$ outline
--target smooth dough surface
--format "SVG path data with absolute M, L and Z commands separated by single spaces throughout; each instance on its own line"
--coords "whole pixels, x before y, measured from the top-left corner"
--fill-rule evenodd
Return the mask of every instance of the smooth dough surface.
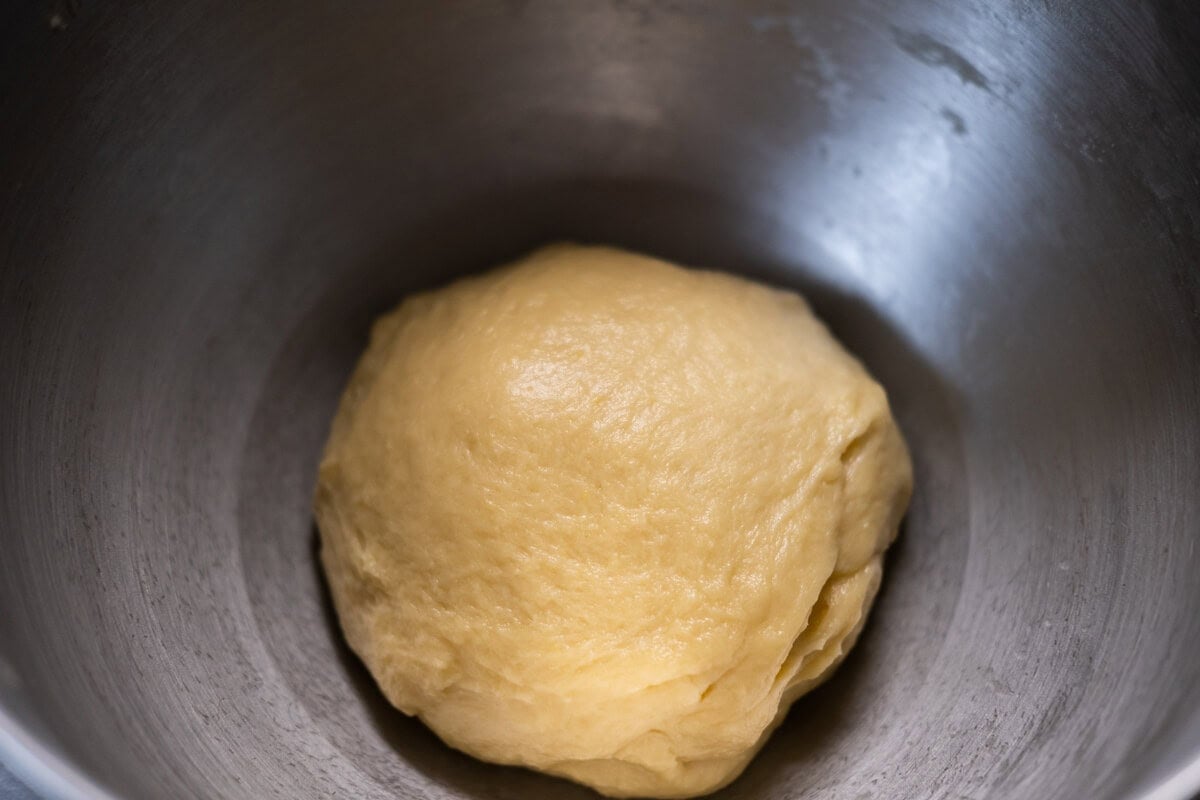
M 683 269 L 655 259 L 609 248 L 554 245 L 493 272 L 410 298 L 378 321 L 341 402 L 320 468 L 315 502 L 324 566 L 344 634 L 394 706 L 425 721 L 446 743 L 490 762 L 522 765 L 570 778 L 613 796 L 689 797 L 713 791 L 737 777 L 795 700 L 827 677 L 855 641 L 880 582 L 882 553 L 894 537 L 911 492 L 911 462 L 882 390 L 812 314 L 801 297 L 724 274 Z

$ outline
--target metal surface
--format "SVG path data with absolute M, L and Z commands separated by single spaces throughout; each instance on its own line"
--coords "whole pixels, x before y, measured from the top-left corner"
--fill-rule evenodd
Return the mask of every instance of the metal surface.
M 0 800 L 38 800 L 36 796 L 22 783 L 18 780 L 0 764 Z
M 614 243 L 801 288 L 888 387 L 915 453 L 918 493 L 867 634 L 834 682 L 801 703 L 727 797 L 1184 798 L 1200 783 L 1200 30 L 1189 3 L 914 0 L 505 2 L 307 3 L 183 0 L 172 3 L 8 3 L 0 49 L 0 747 L 8 764 L 50 794 L 144 798 L 587 798 L 590 793 L 557 780 L 472 762 L 387 706 L 338 639 L 315 566 L 308 498 L 328 419 L 371 317 L 403 295 L 562 237 Z

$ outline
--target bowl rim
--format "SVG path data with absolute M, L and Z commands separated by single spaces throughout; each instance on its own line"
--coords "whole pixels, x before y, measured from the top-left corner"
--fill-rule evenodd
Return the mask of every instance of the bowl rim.
M 37 797 L 49 800 L 121 800 L 73 763 L 48 747 L 32 732 L 22 725 L 4 705 L 0 702 L 0 764 Z

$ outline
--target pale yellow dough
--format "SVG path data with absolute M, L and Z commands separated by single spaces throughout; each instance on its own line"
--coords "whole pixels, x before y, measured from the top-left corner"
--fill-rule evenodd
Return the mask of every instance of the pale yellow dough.
M 894 537 L 911 490 L 911 463 L 882 389 L 831 336 L 799 296 L 723 274 L 682 269 L 655 259 L 607 248 L 556 245 L 491 273 L 410 298 L 374 324 L 369 346 L 344 394 L 319 471 L 315 503 L 325 569 L 344 633 L 394 706 L 425 721 L 446 743 L 490 762 L 522 765 L 570 778 L 613 796 L 689 797 L 719 788 L 739 775 L 794 700 L 824 680 L 853 645 L 880 582 L 882 553 Z

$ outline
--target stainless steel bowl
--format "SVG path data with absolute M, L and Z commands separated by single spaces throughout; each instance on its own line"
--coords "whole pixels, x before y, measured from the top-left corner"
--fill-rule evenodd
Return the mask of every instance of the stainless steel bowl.
M 421 726 L 387 707 L 337 635 L 315 563 L 309 501 L 316 460 L 337 395 L 373 315 L 402 296 L 561 238 L 608 242 L 800 288 L 888 387 L 915 453 L 918 493 L 865 639 L 834 681 L 800 705 L 726 798 L 1187 798 L 1200 782 L 1200 12 L 1188 0 L 1085 2 L 958 0 L 655 0 L 344 3 L 181 0 L 171 3 L 11 2 L 0 15 L 0 749 L 9 765 L 49 796 L 150 798 L 588 798 L 585 789 L 523 771 L 483 765 L 444 747 Z

